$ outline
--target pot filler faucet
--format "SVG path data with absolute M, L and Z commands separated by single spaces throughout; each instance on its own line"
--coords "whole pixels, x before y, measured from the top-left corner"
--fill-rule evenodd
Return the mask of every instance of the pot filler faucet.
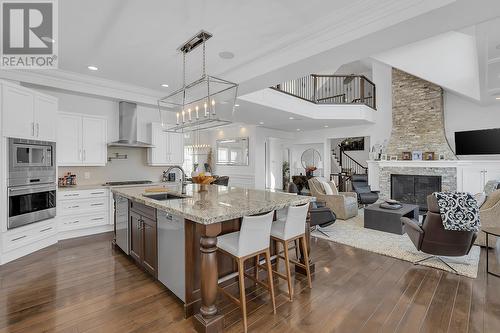
M 174 166 L 170 166 L 167 170 L 163 171 L 163 179 L 164 183 L 168 178 L 168 174 L 174 169 L 178 169 L 181 173 L 182 175 L 181 186 L 182 184 L 182 189 L 181 193 L 184 194 L 186 194 L 186 176 L 185 172 L 182 168 L 181 166 L 175 165 Z

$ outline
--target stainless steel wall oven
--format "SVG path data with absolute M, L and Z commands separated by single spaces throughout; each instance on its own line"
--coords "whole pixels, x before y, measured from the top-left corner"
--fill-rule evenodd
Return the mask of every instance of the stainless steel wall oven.
M 56 213 L 56 176 L 55 153 L 55 142 L 49 142 L 9 138 L 9 164 L 8 187 L 8 229 L 55 217 Z

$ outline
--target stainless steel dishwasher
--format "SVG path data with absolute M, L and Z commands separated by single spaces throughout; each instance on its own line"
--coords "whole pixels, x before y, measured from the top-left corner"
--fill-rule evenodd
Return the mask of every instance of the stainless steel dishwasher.
M 115 208 L 115 215 L 114 213 L 115 221 L 115 231 L 116 245 L 122 249 L 129 256 L 130 239 L 129 230 L 129 220 L 128 203 L 128 199 L 122 196 L 114 194 Z
M 158 210 L 157 213 L 158 261 L 158 280 L 162 283 L 180 299 L 185 302 L 185 237 L 184 218 L 177 216 Z

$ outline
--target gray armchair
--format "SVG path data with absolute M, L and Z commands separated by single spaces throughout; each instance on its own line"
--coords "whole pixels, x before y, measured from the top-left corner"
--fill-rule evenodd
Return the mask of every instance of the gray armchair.
M 315 178 L 308 179 L 311 195 L 317 198 L 317 201 L 324 202 L 326 206 L 333 211 L 338 219 L 345 220 L 357 216 L 358 212 L 357 194 L 353 192 L 338 192 L 336 185 L 332 182 L 327 182 L 332 189 L 333 195 L 327 195 L 322 185 L 319 180 Z
M 470 231 L 452 231 L 444 229 L 437 200 L 432 194 L 427 197 L 428 211 L 426 217 L 421 226 L 417 221 L 404 217 L 401 218 L 401 222 L 404 224 L 406 233 L 414 244 L 416 249 L 430 255 L 430 256 L 416 262 L 416 264 L 431 259 L 437 259 L 443 263 L 456 273 L 456 270 L 443 260 L 440 256 L 463 256 L 468 254 L 476 239 L 477 233 Z

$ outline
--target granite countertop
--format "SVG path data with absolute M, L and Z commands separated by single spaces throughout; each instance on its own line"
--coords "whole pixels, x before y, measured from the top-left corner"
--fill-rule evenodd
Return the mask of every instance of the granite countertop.
M 151 199 L 143 196 L 147 187 L 141 186 L 133 187 L 111 188 L 112 192 L 143 204 L 171 214 L 180 216 L 201 224 L 210 224 L 241 217 L 247 215 L 252 215 L 279 209 L 292 205 L 296 205 L 305 204 L 315 200 L 315 197 L 305 196 L 300 196 L 287 193 L 264 190 L 247 189 L 235 187 L 229 187 L 213 185 L 203 185 L 204 191 L 200 191 L 201 185 L 192 184 L 186 186 L 186 197 L 182 199 L 178 199 L 161 201 Z M 180 191 L 168 191 L 169 193 L 180 195 Z
M 147 184 L 119 185 L 115 185 L 113 186 L 101 184 L 94 184 L 78 185 L 66 187 L 58 187 L 59 192 L 60 191 L 70 191 L 89 190 L 106 188 L 106 189 L 110 188 L 133 187 L 140 187 L 163 186 L 170 186 L 168 187 L 177 186 L 179 182 L 154 182 L 152 183 Z

